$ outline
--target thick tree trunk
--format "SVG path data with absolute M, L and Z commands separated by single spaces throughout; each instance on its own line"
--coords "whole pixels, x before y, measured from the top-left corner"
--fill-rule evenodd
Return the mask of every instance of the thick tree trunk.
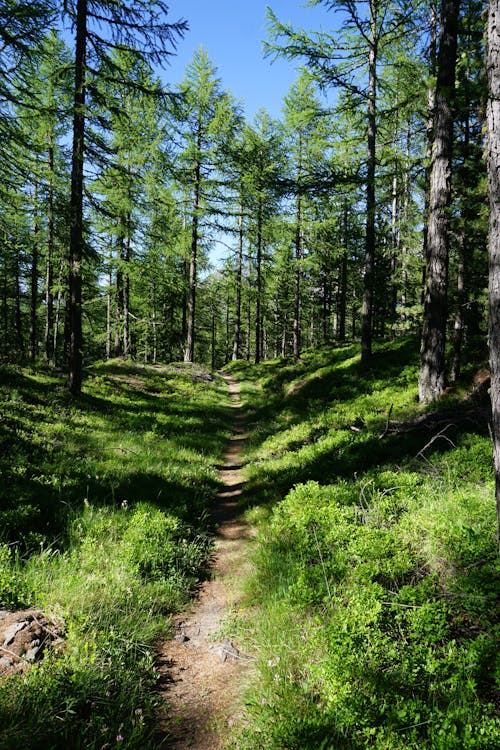
M 454 99 L 458 20 L 461 0 L 443 0 L 441 11 L 441 33 L 436 90 L 435 136 L 433 145 L 428 226 L 428 255 L 421 350 L 421 363 L 419 379 L 419 398 L 425 404 L 441 396 L 445 387 L 445 347 L 446 339 L 449 243 L 449 211 L 451 200 L 451 180 L 453 133 L 453 103 Z
M 434 86 L 430 86 L 428 90 L 427 102 L 426 149 L 425 159 L 426 163 L 425 178 L 426 182 L 424 216 L 429 217 L 430 195 L 430 179 L 432 152 L 434 137 L 435 103 L 436 90 Z M 438 21 L 437 0 L 432 5 L 430 11 L 430 31 L 429 54 L 429 75 L 433 80 L 436 75 L 437 63 L 437 37 Z M 423 256 L 424 262 L 422 274 L 422 304 L 424 301 L 426 276 L 428 260 L 428 227 L 426 222 L 423 231 Z
M 496 500 L 498 527 L 498 541 L 500 550 L 500 0 L 490 0 L 488 16 L 488 47 L 487 70 L 489 93 L 487 108 L 488 152 L 488 187 L 490 212 L 489 229 L 489 331 L 490 353 L 492 418 L 496 488 Z
M 68 314 L 69 332 L 69 390 L 74 397 L 80 394 L 82 382 L 82 349 L 83 345 L 82 328 L 82 271 L 83 249 L 83 174 L 84 152 L 86 76 L 87 5 L 87 0 L 78 0 L 77 5 L 76 28 L 75 75 L 71 185 L 71 224 L 70 233 Z
M 361 363 L 364 368 L 371 361 L 372 349 L 373 289 L 375 264 L 375 213 L 376 209 L 375 200 L 376 144 L 377 127 L 376 110 L 377 82 L 376 78 L 377 62 L 377 16 L 378 0 L 370 0 L 369 74 L 368 99 L 368 153 L 366 187 L 366 220 L 365 253 L 364 287 L 362 306 L 361 341 Z

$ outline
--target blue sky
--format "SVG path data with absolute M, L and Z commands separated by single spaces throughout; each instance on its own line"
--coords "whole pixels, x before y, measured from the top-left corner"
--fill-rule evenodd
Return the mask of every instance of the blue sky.
M 232 91 L 236 98 L 242 100 L 246 114 L 249 119 L 263 106 L 272 116 L 279 116 L 284 96 L 296 78 L 296 64 L 282 60 L 263 59 L 262 43 L 267 37 L 265 13 L 266 6 L 270 6 L 281 21 L 312 30 L 329 29 L 335 17 L 322 6 L 306 7 L 305 0 L 170 0 L 170 20 L 174 21 L 182 17 L 188 21 L 190 29 L 179 44 L 177 55 L 171 59 L 162 76 L 171 85 L 182 81 L 186 64 L 200 45 L 205 48 L 211 61 L 216 65 L 224 87 Z

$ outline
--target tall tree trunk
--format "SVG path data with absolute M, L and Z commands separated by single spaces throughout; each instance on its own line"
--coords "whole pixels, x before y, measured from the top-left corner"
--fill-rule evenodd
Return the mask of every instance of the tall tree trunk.
M 489 94 L 487 108 L 488 149 L 488 186 L 490 215 L 489 222 L 489 327 L 492 417 L 494 456 L 496 487 L 495 491 L 498 527 L 498 542 L 500 551 L 500 0 L 490 0 L 488 14 L 488 46 L 487 69 Z
M 338 318 L 338 340 L 345 341 L 346 335 L 347 301 L 347 283 L 348 261 L 349 227 L 348 229 L 348 207 L 347 200 L 344 201 L 343 222 L 344 250 L 342 255 L 341 264 Z
M 54 147 L 51 142 L 48 152 L 48 194 L 47 199 L 48 203 L 47 212 L 47 247 L 45 281 L 45 330 L 44 337 L 45 359 L 47 364 L 54 363 L 53 341 L 54 309 L 53 278 L 53 261 L 55 242 L 54 215 L 54 192 L 53 188 L 54 168 Z
M 459 255 L 458 259 L 457 280 L 457 304 L 452 338 L 453 350 L 453 356 L 450 377 L 451 382 L 455 383 L 460 376 L 461 368 L 461 360 L 464 324 L 464 309 L 466 300 L 465 279 L 465 260 L 467 251 L 466 247 L 467 243 L 466 230 L 463 226 L 459 239 L 458 246 L 458 251 Z
M 421 350 L 421 363 L 419 379 L 419 398 L 424 404 L 442 396 L 445 386 L 445 347 L 446 339 L 449 243 L 449 211 L 451 200 L 451 179 L 453 136 L 453 109 L 457 44 L 458 19 L 461 0 L 442 0 L 441 15 L 441 31 L 436 88 L 436 101 L 435 136 L 433 145 L 428 228 L 428 259 Z
M 201 164 L 198 158 L 196 163 L 195 170 L 193 209 L 191 241 L 191 248 L 189 272 L 188 313 L 187 325 L 186 348 L 185 350 L 184 361 L 190 363 L 194 362 L 195 326 L 196 289 L 197 277 L 197 263 L 198 239 L 199 206 L 201 182 Z M 201 148 L 201 131 L 199 131 L 197 138 L 198 154 Z
M 293 330 L 293 354 L 295 362 L 299 361 L 301 349 L 301 278 L 302 272 L 301 263 L 303 255 L 302 238 L 302 196 L 301 192 L 302 178 L 302 135 L 299 131 L 298 142 L 298 159 L 297 168 L 298 194 L 296 200 L 295 233 L 295 263 L 294 286 L 294 307 Z
M 126 358 L 130 352 L 130 335 L 129 324 L 130 320 L 129 316 L 130 308 L 130 275 L 129 271 L 130 255 L 130 215 L 128 213 L 126 225 L 126 237 L 124 247 L 124 259 L 125 267 L 123 277 L 123 353 Z
M 108 285 L 106 293 L 106 358 L 108 361 L 111 357 L 112 337 L 111 315 L 112 313 L 112 284 L 113 280 L 112 267 L 112 249 L 110 249 L 109 269 L 108 276 Z
M 38 297 L 39 235 L 38 204 L 38 185 L 35 183 L 34 196 L 34 216 L 33 239 L 33 246 L 31 270 L 30 309 L 30 332 L 29 355 L 32 362 L 36 359 L 38 352 Z
M 426 184 L 425 197 L 424 216 L 428 218 L 429 214 L 430 200 L 430 178 L 432 153 L 434 138 L 435 112 L 435 105 L 436 91 L 435 86 L 429 86 L 427 98 L 426 148 L 426 160 L 425 180 Z M 430 14 L 430 31 L 429 54 L 429 75 L 432 81 L 435 77 L 437 68 L 437 41 L 438 17 L 437 0 L 432 3 Z M 428 226 L 426 222 L 423 231 L 423 257 L 424 261 L 422 275 L 422 302 L 424 302 L 426 277 L 428 261 Z
M 21 282 L 20 275 L 19 258 L 17 253 L 15 253 L 14 258 L 14 326 L 16 341 L 16 346 L 21 359 L 25 359 L 25 348 L 22 324 L 21 301 Z
M 366 225 L 365 250 L 364 288 L 362 306 L 361 343 L 361 363 L 364 368 L 371 361 L 372 349 L 373 289 L 374 283 L 375 259 L 375 213 L 376 209 L 375 197 L 376 147 L 377 124 L 376 119 L 377 73 L 377 12 L 379 0 L 370 0 L 369 74 L 368 97 L 368 153 L 366 187 Z
M 463 150 L 463 161 L 461 169 L 463 177 L 465 197 L 461 209 L 461 228 L 458 243 L 457 300 L 452 340 L 453 348 L 453 356 L 450 377 L 451 382 L 455 383 L 459 379 L 461 372 L 461 362 L 465 323 L 465 311 L 467 303 L 468 293 L 466 278 L 467 260 L 471 253 L 469 245 L 469 226 L 473 223 L 474 219 L 469 200 L 468 192 L 470 178 L 468 178 L 470 151 L 470 112 L 471 104 L 469 95 L 470 87 L 470 71 L 467 67 L 465 74 L 466 78 L 463 127 L 464 131 Z
M 398 289 L 397 278 L 398 260 L 400 249 L 400 219 L 398 173 L 398 163 L 395 159 L 392 194 L 391 225 L 391 261 L 390 259 L 391 275 L 390 308 L 390 320 L 393 327 L 397 314 Z
M 240 214 L 238 220 L 238 243 L 235 285 L 236 285 L 235 294 L 236 294 L 235 305 L 234 339 L 233 346 L 232 359 L 237 361 L 240 357 L 241 341 L 241 299 L 242 279 L 243 257 L 243 208 L 240 204 Z
M 123 291 L 123 269 L 124 247 L 124 239 L 120 235 L 117 241 L 117 264 L 115 280 L 115 356 L 118 357 L 123 354 L 123 323 L 122 319 L 124 303 L 123 300 L 124 296 Z
M 62 282 L 65 271 L 64 266 L 64 258 L 61 257 L 59 270 L 56 301 L 54 319 L 53 338 L 53 342 L 52 346 L 53 350 L 53 367 L 55 368 L 58 363 L 58 351 L 59 333 L 60 313 L 63 296 L 62 289 Z
M 295 262 L 294 285 L 294 307 L 293 330 L 293 357 L 296 362 L 299 360 L 301 351 L 301 274 L 302 276 L 301 261 L 303 256 L 302 239 L 302 199 L 300 194 L 297 198 L 296 207 L 295 247 Z
M 255 329 L 255 355 L 254 357 L 255 363 L 259 363 L 261 359 L 262 349 L 262 321 L 261 317 L 262 297 L 262 247 L 263 239 L 262 235 L 263 227 L 263 220 L 262 218 L 263 208 L 261 199 L 259 198 L 257 221 L 257 244 L 256 267 L 256 306 Z
M 82 349 L 83 345 L 82 330 L 82 271 L 83 249 L 83 174 L 84 152 L 86 76 L 87 5 L 87 0 L 77 0 L 76 31 L 74 103 L 71 190 L 71 227 L 70 232 L 68 316 L 69 328 L 69 390 L 74 397 L 80 394 L 82 382 Z
M 156 283 L 153 282 L 152 289 L 152 329 L 153 349 L 152 360 L 153 364 L 157 364 L 157 351 L 158 347 L 157 326 L 157 314 L 156 309 L 157 305 L 156 298 L 157 295 L 156 290 Z

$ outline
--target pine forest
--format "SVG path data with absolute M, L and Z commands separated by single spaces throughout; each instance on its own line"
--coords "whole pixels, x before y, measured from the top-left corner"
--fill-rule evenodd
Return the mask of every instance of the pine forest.
M 0 750 L 195 747 L 199 750 L 403 750 L 493 750 L 500 746 L 500 622 L 500 0 L 309 0 L 310 31 L 294 25 L 271 8 L 263 9 L 263 56 L 294 66 L 296 78 L 272 115 L 264 107 L 248 118 L 238 91 L 229 90 L 204 46 L 197 47 L 180 80 L 172 80 L 168 65 L 189 37 L 191 21 L 177 0 L 0 0 L 0 547 Z M 252 677 L 235 677 L 241 696 L 205 712 L 234 711 L 236 716 L 202 724 L 193 699 L 181 710 L 163 683 L 160 653 L 166 638 L 193 639 L 177 626 L 190 598 L 209 579 L 219 523 L 211 504 L 224 479 L 223 456 L 236 408 L 245 416 L 243 455 L 228 464 L 245 473 L 233 482 L 247 530 L 243 590 L 219 627 L 227 661 L 248 662 Z M 26 651 L 15 652 L 16 636 L 38 625 Z M 332 21 L 313 29 L 319 5 Z M 225 505 L 220 528 L 234 528 Z M 186 713 L 195 731 L 175 717 Z

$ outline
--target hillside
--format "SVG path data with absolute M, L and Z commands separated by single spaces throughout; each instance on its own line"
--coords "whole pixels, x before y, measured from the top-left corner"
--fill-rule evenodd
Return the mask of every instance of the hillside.
M 500 741 L 498 636 L 499 563 L 496 551 L 493 468 L 484 390 L 450 394 L 437 413 L 425 416 L 417 401 L 417 352 L 415 342 L 406 340 L 378 347 L 370 373 L 361 375 L 357 347 L 326 348 L 305 353 L 298 365 L 270 361 L 259 366 L 236 362 L 229 370 L 243 381 L 251 417 L 248 461 L 247 516 L 260 526 L 253 578 L 248 585 L 249 614 L 238 623 L 258 657 L 260 678 L 248 697 L 248 727 L 234 743 L 237 748 L 321 750 L 345 748 L 415 748 L 456 750 L 497 748 Z
M 225 383 L 197 366 L 147 367 L 117 360 L 88 370 L 83 396 L 75 401 L 68 398 L 63 378 L 42 371 L 9 367 L 0 369 L 0 470 L 0 610 L 21 612 L 16 622 L 8 614 L 4 633 L 4 611 L 0 611 L 1 654 L 0 669 L 0 750 L 36 748 L 98 750 L 104 747 L 157 748 L 157 720 L 160 703 L 155 655 L 158 642 L 170 634 L 172 615 L 181 609 L 206 573 L 212 548 L 207 510 L 219 485 L 216 468 L 221 459 L 230 430 L 230 408 Z M 59 648 L 52 648 L 47 635 L 57 631 Z M 29 644 L 20 642 L 29 633 Z
M 252 677 L 242 705 L 231 713 L 233 686 L 223 679 L 218 688 L 232 720 L 218 727 L 217 741 L 231 750 L 403 750 L 495 750 L 500 743 L 499 700 L 499 579 L 487 389 L 483 374 L 466 373 L 463 386 L 437 405 L 424 408 L 417 403 L 418 349 L 414 340 L 402 339 L 377 347 L 370 372 L 361 372 L 358 345 L 328 346 L 306 351 L 298 364 L 276 359 L 256 365 L 240 360 L 226 367 L 240 383 L 247 428 L 240 509 L 254 531 L 237 552 L 247 580 L 234 579 L 233 605 L 212 638 L 237 645 L 252 663 Z M 82 398 L 70 400 L 60 378 L 39 370 L 5 367 L 1 369 L 0 607 L 19 614 L 45 646 L 29 668 L 27 654 L 17 659 L 5 652 L 0 681 L 0 749 L 153 748 L 168 737 L 182 694 L 164 711 L 159 690 L 158 655 L 175 632 L 192 636 L 182 611 L 210 568 L 213 549 L 209 511 L 219 484 L 217 470 L 230 434 L 232 418 L 227 386 L 220 377 L 193 365 L 146 366 L 116 361 L 89 369 Z M 191 714 L 207 707 L 206 693 L 189 684 L 190 670 L 181 673 Z M 170 700 L 164 674 L 160 693 Z

